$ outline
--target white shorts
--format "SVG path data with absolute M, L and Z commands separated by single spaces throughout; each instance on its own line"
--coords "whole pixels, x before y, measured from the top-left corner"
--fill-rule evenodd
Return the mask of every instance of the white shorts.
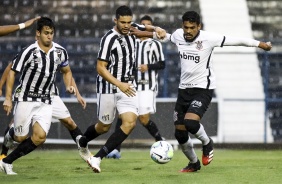
M 52 100 L 52 104 L 53 108 L 52 113 L 52 122 L 59 122 L 56 120 L 64 119 L 70 117 L 70 113 L 68 109 L 62 100 L 59 96 L 54 96 Z
M 152 114 L 156 113 L 156 99 L 157 93 L 155 91 L 149 90 L 145 90 L 147 91 L 137 91 L 138 95 L 139 103 L 139 115 L 141 115 L 148 114 L 148 113 Z
M 137 95 L 133 97 L 129 97 L 122 92 L 118 92 L 120 93 L 108 94 L 97 94 L 97 114 L 99 121 L 100 121 L 105 124 L 111 124 L 113 121 L 115 117 L 116 111 L 117 110 L 119 114 L 122 114 L 126 112 L 131 112 L 137 115 L 138 117 L 138 93 Z
M 51 125 L 52 111 L 52 105 L 46 104 L 42 102 L 17 102 L 15 106 L 14 123 L 15 136 L 24 136 L 28 135 L 31 122 L 33 126 L 34 122 L 38 122 L 42 129 L 45 131 L 46 135 L 48 134 Z

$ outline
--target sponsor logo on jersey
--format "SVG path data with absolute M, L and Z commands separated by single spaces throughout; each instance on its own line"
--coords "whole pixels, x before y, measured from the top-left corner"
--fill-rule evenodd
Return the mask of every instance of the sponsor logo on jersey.
M 202 102 L 195 100 L 191 103 L 192 107 L 200 108 L 202 106 Z
M 184 52 L 182 53 L 181 54 L 179 50 L 179 55 L 181 59 L 190 60 L 196 62 L 194 63 L 199 63 L 200 61 L 200 56 L 195 55 L 191 54 L 188 54 Z

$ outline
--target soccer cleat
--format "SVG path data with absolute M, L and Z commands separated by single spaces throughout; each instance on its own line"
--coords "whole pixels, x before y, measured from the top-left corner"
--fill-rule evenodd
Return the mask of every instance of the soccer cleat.
M 121 157 L 121 153 L 116 149 L 115 149 L 107 155 L 106 158 L 120 159 Z
M 198 159 L 196 163 L 193 163 L 189 162 L 188 166 L 187 166 L 179 171 L 180 172 L 195 172 L 201 169 L 201 165 L 199 160 Z
M 14 141 L 11 136 L 10 137 L 9 131 L 5 134 L 3 142 L 4 146 L 5 146 L 10 149 L 11 148 L 14 146 Z
M 3 171 L 8 175 L 15 175 L 18 173 L 13 172 L 12 167 L 13 169 L 13 165 L 11 164 L 4 163 L 1 159 L 0 162 L 0 170 Z
M 7 155 L 3 154 L 0 155 L 0 160 L 1 160 L 7 157 Z
M 210 137 L 210 142 L 206 145 L 203 146 L 203 151 L 202 149 L 203 153 L 202 158 L 202 162 L 204 166 L 208 165 L 213 159 L 213 141 Z
M 88 148 L 88 144 L 85 148 L 80 146 L 79 141 L 79 140 L 82 136 L 80 135 L 76 137 L 76 141 L 78 148 L 79 154 L 81 157 L 85 162 L 92 156 L 93 156 L 89 150 Z
M 94 173 L 100 173 L 101 171 L 100 167 L 101 159 L 100 157 L 95 157 L 91 156 L 93 157 L 88 158 L 87 162 L 88 164 L 92 169 Z

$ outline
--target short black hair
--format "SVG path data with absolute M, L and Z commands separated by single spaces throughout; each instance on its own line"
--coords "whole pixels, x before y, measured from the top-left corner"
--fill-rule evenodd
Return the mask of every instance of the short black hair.
M 121 16 L 132 16 L 133 15 L 131 10 L 128 6 L 122 5 L 124 6 L 120 6 L 120 7 L 116 9 L 116 19 L 117 19 Z
M 145 20 L 150 21 L 153 25 L 153 19 L 148 15 L 144 15 L 140 20 L 141 23 L 144 19 Z
M 41 17 L 37 22 L 37 31 L 41 31 L 45 25 L 46 26 L 47 26 L 51 28 L 51 29 L 53 28 L 55 32 L 55 25 L 53 21 L 51 21 L 53 20 L 47 17 Z
M 194 23 L 198 24 L 197 25 L 201 24 L 201 18 L 199 14 L 197 12 L 193 11 L 188 11 L 184 13 L 182 17 L 182 22 L 187 21 Z

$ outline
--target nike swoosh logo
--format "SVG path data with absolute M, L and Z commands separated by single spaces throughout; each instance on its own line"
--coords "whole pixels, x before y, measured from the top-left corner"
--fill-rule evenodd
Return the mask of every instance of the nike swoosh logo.
M 183 44 L 179 43 L 179 45 L 187 45 L 187 46 L 191 44 Z
M 164 158 L 160 155 L 156 153 L 153 153 L 160 157 L 160 159 Z

